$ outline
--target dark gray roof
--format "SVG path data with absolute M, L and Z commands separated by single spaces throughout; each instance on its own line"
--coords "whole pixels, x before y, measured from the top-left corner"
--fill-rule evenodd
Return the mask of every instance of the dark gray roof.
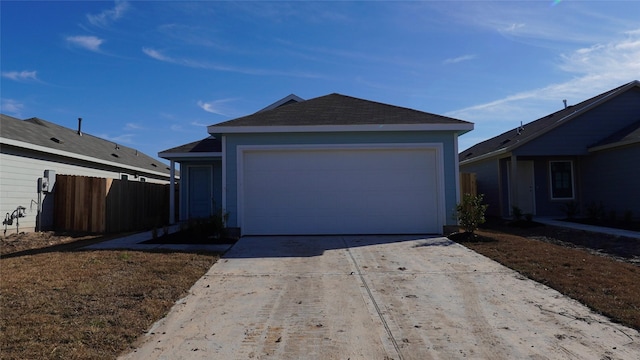
M 507 152 L 512 150 L 532 139 L 536 138 L 549 131 L 559 124 L 564 123 L 576 117 L 600 102 L 611 98 L 636 86 L 640 86 L 640 82 L 636 80 L 608 91 L 575 105 L 570 106 L 524 125 L 520 128 L 512 129 L 497 136 L 477 144 L 459 154 L 459 161 L 470 160 L 480 156 L 500 150 Z M 627 136 L 624 134 L 618 134 L 620 136 Z
M 294 103 L 239 118 L 213 125 L 209 129 L 214 134 L 216 127 L 269 126 L 306 126 L 329 125 L 386 125 L 429 124 L 471 124 L 464 121 L 443 116 L 405 108 L 333 93 L 328 95 Z
M 80 136 L 77 131 L 37 118 L 22 120 L 0 113 L 0 137 L 57 150 L 86 156 L 100 160 L 108 161 L 122 165 L 165 174 L 169 174 L 169 168 L 160 161 L 134 149 L 97 137 L 84 133 Z
M 160 156 L 163 156 L 163 154 L 171 154 L 198 153 L 220 153 L 222 150 L 222 145 L 220 140 L 211 136 L 210 137 L 197 141 L 193 142 L 169 149 L 160 152 Z
M 640 121 L 638 121 L 631 125 L 620 130 L 595 144 L 591 145 L 590 148 L 593 148 L 611 145 L 620 144 L 626 144 L 634 142 L 640 142 Z

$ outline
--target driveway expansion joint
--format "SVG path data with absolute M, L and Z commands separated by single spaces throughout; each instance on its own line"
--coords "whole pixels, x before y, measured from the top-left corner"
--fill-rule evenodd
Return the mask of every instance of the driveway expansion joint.
M 400 347 L 391 330 L 373 294 L 371 289 L 366 281 L 358 263 L 352 253 L 350 247 L 344 237 L 341 238 L 343 242 L 346 250 L 352 262 L 356 269 L 358 275 L 367 293 L 369 298 L 373 305 L 376 311 L 378 316 L 384 327 L 389 338 L 390 339 L 399 358 L 399 360 L 403 360 L 404 358 L 400 350 Z

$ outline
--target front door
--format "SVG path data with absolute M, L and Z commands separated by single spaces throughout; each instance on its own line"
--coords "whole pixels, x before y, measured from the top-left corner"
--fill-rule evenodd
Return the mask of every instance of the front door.
M 212 166 L 191 166 L 188 171 L 188 182 L 189 186 L 188 191 L 188 214 L 190 219 L 199 218 L 207 218 L 211 216 L 213 207 L 212 184 Z
M 534 161 L 517 161 L 516 178 L 515 183 L 511 178 L 511 164 L 509 161 L 509 166 L 510 202 L 510 213 L 512 210 L 515 205 L 521 210 L 523 214 L 535 214 L 535 199 L 534 176 Z

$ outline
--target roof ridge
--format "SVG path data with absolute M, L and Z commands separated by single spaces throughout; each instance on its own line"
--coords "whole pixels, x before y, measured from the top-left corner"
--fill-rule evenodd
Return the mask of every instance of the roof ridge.
M 561 123 L 568 121 L 574 118 L 578 115 L 611 98 L 615 95 L 621 92 L 625 92 L 635 86 L 640 86 L 640 81 L 634 80 L 589 98 L 574 105 L 571 105 L 529 122 L 521 125 L 522 129 L 534 128 L 534 132 L 520 132 L 513 136 L 509 137 L 508 141 L 503 141 L 515 129 L 510 129 L 493 137 L 476 144 L 460 153 L 460 160 L 470 160 L 480 156 L 502 150 L 512 149 L 523 144 L 522 140 L 535 138 L 540 135 L 545 133 Z M 477 152 L 484 145 L 488 145 L 492 143 L 496 144 L 490 150 Z M 525 136 L 519 137 L 517 141 L 506 145 L 506 143 L 525 133 Z

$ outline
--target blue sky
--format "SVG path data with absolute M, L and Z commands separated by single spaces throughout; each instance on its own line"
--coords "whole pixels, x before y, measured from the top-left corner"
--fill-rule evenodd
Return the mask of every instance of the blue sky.
M 159 151 L 207 137 L 206 126 L 254 112 L 292 93 L 306 99 L 337 92 L 342 94 L 443 115 L 474 122 L 475 130 L 460 137 L 460 150 L 562 108 L 564 98 L 571 105 L 640 77 L 640 1 L 466 1 L 248 2 L 201 1 L 92 1 L 0 2 L 1 24 L 1 113 L 20 118 L 38 117 L 75 129 L 78 117 L 83 117 L 83 131 L 132 147 L 155 157 Z

